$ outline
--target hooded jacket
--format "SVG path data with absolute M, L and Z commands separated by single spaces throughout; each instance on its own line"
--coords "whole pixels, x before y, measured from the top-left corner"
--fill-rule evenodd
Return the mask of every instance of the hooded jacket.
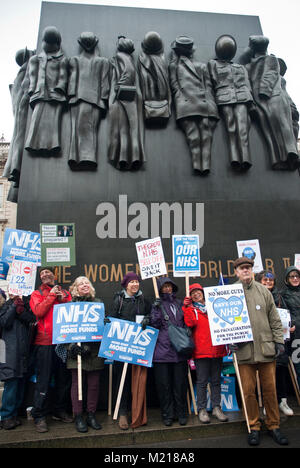
M 168 323 L 164 318 L 164 314 L 160 306 L 153 306 L 151 312 L 150 325 L 155 328 L 159 329 L 159 333 L 153 357 L 153 362 L 164 363 L 176 363 L 187 359 L 179 355 L 173 347 L 170 341 L 168 331 Z M 182 307 L 182 302 L 176 299 L 176 294 L 178 290 L 177 286 L 170 278 L 164 277 L 157 280 L 158 289 L 161 301 L 161 304 L 169 317 L 170 322 L 179 327 L 185 327 Z M 161 292 L 162 288 L 165 283 L 171 283 L 173 287 L 173 291 L 172 294 L 166 294 Z
M 291 315 L 291 324 L 296 326 L 295 332 L 293 334 L 292 339 L 300 338 L 300 285 L 296 287 L 290 285 L 287 279 L 288 275 L 293 271 L 300 273 L 300 272 L 295 266 L 291 266 L 286 269 L 285 276 L 285 283 L 286 287 L 282 290 L 281 295 L 285 302 L 286 306 L 289 310 Z

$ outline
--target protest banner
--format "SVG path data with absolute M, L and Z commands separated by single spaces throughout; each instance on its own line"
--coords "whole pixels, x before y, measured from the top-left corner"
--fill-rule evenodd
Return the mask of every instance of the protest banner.
M 67 302 L 69 303 L 58 304 L 54 305 L 53 314 L 53 330 L 52 343 L 57 344 L 77 342 L 94 342 L 101 341 L 103 336 L 104 324 L 104 318 L 105 310 L 104 303 L 84 302 Z
M 277 308 L 281 321 L 283 329 L 284 336 L 284 340 L 289 340 L 290 338 L 291 317 L 289 310 L 281 308 Z
M 82 342 L 98 342 L 103 338 L 104 320 L 105 309 L 103 303 L 83 302 L 67 302 L 69 303 L 58 304 L 54 305 L 53 314 L 53 330 L 52 343 L 54 344 L 71 343 L 76 342 L 79 347 Z M 81 355 L 78 355 L 77 359 L 78 371 L 78 399 L 82 401 L 82 368 Z
M 124 363 L 117 399 L 113 419 L 117 419 L 122 394 L 127 371 L 129 363 L 148 367 L 152 367 L 152 359 L 159 331 L 151 327 L 146 327 L 145 331 L 139 323 L 112 318 L 110 318 L 111 323 L 106 325 L 104 330 L 104 334 L 99 351 L 98 356 L 119 361 Z
M 226 285 L 204 288 L 208 316 L 212 341 L 213 345 L 229 344 L 253 341 L 252 330 L 243 288 L 242 284 L 234 284 L 232 285 Z M 237 360 L 236 353 L 233 353 L 233 358 L 234 366 L 240 390 L 248 432 L 250 433 L 250 427 L 242 385 Z
M 142 280 L 163 275 L 167 273 L 164 256 L 161 239 L 160 237 L 155 237 L 157 238 L 149 239 L 136 243 L 136 248 L 140 269 Z
M 204 288 L 211 335 L 213 345 L 224 345 L 234 343 L 247 342 L 253 340 L 251 325 L 242 284 L 234 284 L 232 285 L 224 285 Z
M 41 259 L 40 234 L 28 231 L 6 228 L 5 230 L 3 243 L 2 256 L 1 258 L 3 262 L 12 263 L 13 258 L 32 262 L 36 262 L 40 265 Z
M 75 227 L 74 223 L 53 223 L 49 224 L 40 224 L 41 246 L 41 261 L 43 266 L 71 266 L 76 265 L 75 242 Z
M 173 277 L 185 277 L 187 272 L 189 276 L 200 276 L 200 260 L 199 239 L 199 235 L 173 235 L 172 238 L 173 267 Z
M 253 269 L 253 273 L 257 273 L 263 270 L 263 266 L 262 261 L 259 240 L 257 239 L 253 239 L 255 240 L 237 241 L 236 242 L 238 254 L 238 258 L 243 256 L 253 260 L 254 262 Z
M 99 356 L 105 358 L 113 359 L 115 361 L 125 362 L 148 367 L 152 367 L 152 358 L 159 331 L 158 330 L 148 326 L 143 330 L 141 325 L 135 322 L 108 317 L 112 323 L 105 325 L 103 337 L 99 351 Z
M 0 279 L 5 280 L 6 280 L 8 273 L 10 264 L 6 262 L 0 260 Z
M 29 296 L 34 291 L 35 287 L 36 276 L 37 268 L 37 264 L 32 262 L 22 260 L 18 260 L 14 259 L 10 268 L 10 276 L 8 288 L 8 292 L 15 296 Z
M 300 272 L 300 254 L 295 254 L 294 261 L 294 265 Z
M 5 341 L 1 339 L 0 340 L 0 363 L 5 363 L 6 361 L 6 348 Z

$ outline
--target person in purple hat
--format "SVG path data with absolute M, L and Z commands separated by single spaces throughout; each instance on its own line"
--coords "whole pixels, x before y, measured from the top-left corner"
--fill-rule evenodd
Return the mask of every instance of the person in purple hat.
M 140 278 L 135 272 L 129 272 L 124 277 L 121 283 L 123 289 L 115 294 L 113 303 L 107 315 L 111 317 L 134 322 L 139 321 L 139 316 L 143 316 L 141 324 L 144 329 L 149 323 L 149 316 L 151 308 L 151 304 L 144 296 L 140 288 Z M 129 428 L 128 421 L 128 412 L 130 412 L 132 391 L 131 382 L 132 366 L 129 364 L 119 409 L 119 426 L 122 430 L 126 430 Z M 113 381 L 117 383 L 114 387 L 115 399 L 116 399 L 123 368 L 123 362 L 114 361 L 113 368 Z

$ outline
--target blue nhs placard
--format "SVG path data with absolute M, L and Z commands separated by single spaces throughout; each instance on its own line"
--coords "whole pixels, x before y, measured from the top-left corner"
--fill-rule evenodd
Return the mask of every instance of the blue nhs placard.
M 94 342 L 101 341 L 103 334 L 105 309 L 103 303 L 85 302 L 69 302 L 67 303 L 54 305 L 53 316 L 53 330 L 52 343 L 57 344 L 77 342 Z
M 199 235 L 173 235 L 172 238 L 173 264 L 173 273 L 174 277 L 178 277 L 185 276 L 187 272 L 189 276 L 200 276 L 200 260 L 199 239 Z
M 99 356 L 117 361 L 149 367 L 152 367 L 152 359 L 159 331 L 151 327 L 147 327 L 143 330 L 141 325 L 135 322 L 122 320 L 109 317 L 111 322 L 104 327 L 104 332 L 99 351 Z

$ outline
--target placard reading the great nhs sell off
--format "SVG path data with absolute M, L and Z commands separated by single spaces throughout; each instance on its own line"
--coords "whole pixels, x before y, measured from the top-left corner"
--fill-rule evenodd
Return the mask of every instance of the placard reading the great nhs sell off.
M 141 276 L 143 280 L 149 278 L 163 275 L 167 273 L 164 256 L 161 239 L 160 237 L 155 237 L 157 238 L 149 239 L 136 243 L 136 247 L 139 264 L 140 268 Z
M 104 322 L 105 308 L 103 303 L 83 302 L 69 302 L 67 303 L 54 305 L 53 316 L 53 332 L 52 343 L 57 344 L 77 342 L 96 342 L 101 340 L 103 336 Z
M 173 235 L 172 238 L 173 266 L 173 273 L 174 277 L 181 277 L 186 275 L 187 272 L 189 276 L 200 276 L 200 260 L 199 239 L 199 235 Z
M 137 365 L 148 367 L 152 367 L 152 359 L 159 331 L 151 327 L 147 327 L 144 331 L 139 323 L 117 319 L 109 317 L 112 323 L 105 325 L 103 337 L 99 351 L 99 356 L 105 358 Z
M 241 284 L 234 284 L 232 285 L 226 285 L 204 288 L 208 316 L 212 341 L 213 345 L 221 345 L 244 342 L 253 341 L 252 330 L 245 298 L 243 287 Z

